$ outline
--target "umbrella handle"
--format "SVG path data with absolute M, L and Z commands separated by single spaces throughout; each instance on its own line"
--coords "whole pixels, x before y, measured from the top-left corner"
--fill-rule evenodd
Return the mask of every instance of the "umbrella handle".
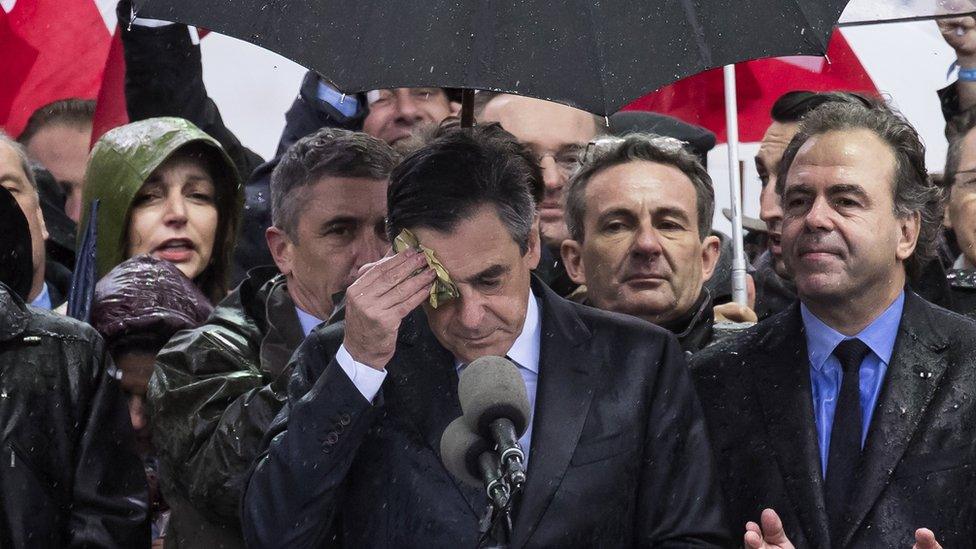
M 726 117 L 729 175 L 731 200 L 733 256 L 732 267 L 732 291 L 733 301 L 738 304 L 744 306 L 748 304 L 746 275 L 746 265 L 743 238 L 740 177 L 738 162 L 739 158 L 738 151 L 739 138 L 738 129 L 735 64 L 723 66 Z

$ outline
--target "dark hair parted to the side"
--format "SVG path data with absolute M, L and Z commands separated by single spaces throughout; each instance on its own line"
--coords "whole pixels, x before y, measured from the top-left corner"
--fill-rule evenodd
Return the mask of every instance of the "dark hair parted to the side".
M 634 133 L 623 137 L 606 150 L 593 156 L 591 160 L 585 163 L 569 182 L 565 197 L 565 217 L 571 239 L 582 243 L 585 237 L 586 188 L 593 177 L 610 168 L 636 161 L 645 161 L 672 166 L 682 172 L 691 182 L 696 192 L 697 228 L 701 241 L 710 235 L 714 210 L 714 190 L 711 178 L 696 156 L 684 148 L 679 140 L 652 134 Z
M 30 141 L 39 131 L 48 126 L 59 125 L 78 127 L 91 126 L 94 116 L 96 102 L 92 100 L 70 98 L 55 101 L 39 108 L 32 113 L 17 140 L 21 143 L 27 145 Z
M 859 93 L 835 91 L 827 92 L 817 92 L 798 90 L 785 93 L 778 98 L 771 108 L 771 117 L 775 122 L 784 123 L 793 123 L 801 121 L 805 116 L 817 108 L 828 103 L 841 103 L 856 104 L 869 107 L 875 102 L 871 99 Z
M 523 254 L 528 250 L 530 233 L 536 213 L 536 205 L 531 192 L 542 178 L 540 170 L 522 145 L 506 132 L 501 131 L 493 125 L 470 128 L 445 128 L 440 135 L 421 149 L 406 157 L 393 171 L 388 192 L 388 232 L 392 241 L 403 229 L 426 228 L 447 234 L 480 207 L 492 206 Z
M 916 277 L 927 262 L 935 256 L 936 242 L 941 227 L 943 208 L 943 190 L 930 179 L 925 166 L 925 148 L 917 132 L 903 116 L 881 103 L 871 103 L 869 107 L 848 103 L 830 103 L 817 108 L 805 117 L 797 133 L 786 149 L 779 167 L 776 192 L 782 195 L 786 185 L 789 171 L 799 150 L 811 137 L 836 131 L 867 130 L 879 137 L 890 149 L 895 157 L 893 189 L 894 215 L 902 218 L 918 214 L 920 218 L 920 230 L 914 254 L 906 261 L 906 272 L 911 277 Z
M 386 143 L 364 133 L 334 128 L 324 128 L 299 140 L 284 153 L 270 178 L 272 224 L 283 230 L 293 239 L 297 239 L 297 225 L 305 204 L 304 189 L 317 183 L 324 177 L 359 178 L 377 180 L 387 180 L 399 160 L 399 155 Z

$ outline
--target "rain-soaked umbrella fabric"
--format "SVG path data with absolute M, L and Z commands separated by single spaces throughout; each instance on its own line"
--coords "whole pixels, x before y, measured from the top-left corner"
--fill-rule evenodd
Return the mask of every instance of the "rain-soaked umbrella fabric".
M 347 93 L 383 88 L 429 86 L 496 90 L 562 102 L 598 114 L 609 115 L 649 91 L 704 70 L 744 60 L 783 55 L 822 55 L 847 0 L 742 0 L 724 3 L 707 0 L 650 1 L 622 0 L 440 0 L 397 2 L 389 0 L 280 1 L 268 0 L 134 0 L 134 9 L 139 16 L 197 25 L 265 47 L 318 72 Z
M 28 221 L 23 214 L 21 209 L 11 193 L 6 189 L 0 186 L 0 232 L 3 236 L 0 240 L 0 281 L 20 297 L 26 301 L 32 285 L 33 274 L 32 251 L 32 244 Z
M 97 229 L 98 211 L 100 200 L 94 200 L 91 204 L 88 215 L 88 221 L 79 247 L 77 251 L 76 264 L 73 274 L 67 302 L 67 315 L 83 322 L 88 322 L 90 318 L 91 306 L 97 280 L 96 269 L 97 235 Z
M 852 26 L 869 24 L 901 22 L 968 15 L 976 14 L 976 1 L 972 0 L 851 0 L 839 20 L 839 26 Z

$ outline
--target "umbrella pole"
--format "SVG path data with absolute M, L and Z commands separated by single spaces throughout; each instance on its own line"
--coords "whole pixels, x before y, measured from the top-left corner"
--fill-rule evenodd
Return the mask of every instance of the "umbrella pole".
M 737 106 L 735 64 L 723 66 L 727 137 L 730 190 L 731 194 L 733 259 L 732 264 L 732 294 L 734 302 L 743 306 L 747 305 L 746 265 L 743 240 L 740 176 L 738 148 L 739 141 L 737 117 Z
M 474 102 L 475 90 L 471 89 L 463 89 L 462 92 L 461 119 L 461 128 L 471 128 L 474 124 Z

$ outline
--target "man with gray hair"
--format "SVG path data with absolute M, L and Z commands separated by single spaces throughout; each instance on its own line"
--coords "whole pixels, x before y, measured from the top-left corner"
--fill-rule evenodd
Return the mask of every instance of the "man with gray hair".
M 45 281 L 45 241 L 48 236 L 43 216 L 36 182 L 26 154 L 22 146 L 0 131 L 0 185 L 6 189 L 13 195 L 28 221 L 31 237 L 33 272 L 32 284 L 28 295 L 22 297 L 31 305 L 44 309 L 51 309 L 60 304 L 52 302 L 51 293 Z
M 712 341 L 714 320 L 711 294 L 703 285 L 713 274 L 719 255 L 719 238 L 710 234 L 714 205 L 714 194 L 710 177 L 698 160 L 675 139 L 647 134 L 632 134 L 622 138 L 606 138 L 590 143 L 582 169 L 570 181 L 566 197 L 566 217 L 570 238 L 562 243 L 562 257 L 569 276 L 582 287 L 574 295 L 576 300 L 602 309 L 633 315 L 663 327 L 675 334 L 686 352 L 696 352 Z
M 831 104 L 816 108 L 803 121 L 783 155 L 776 184 L 783 206 L 782 240 L 784 261 L 794 276 L 799 303 L 746 331 L 739 339 L 709 348 L 692 359 L 692 370 L 704 408 L 732 525 L 743 535 L 746 547 L 917 547 L 923 549 L 969 545 L 976 534 L 970 488 L 976 448 L 976 324 L 928 302 L 906 287 L 906 281 L 932 254 L 941 216 L 942 192 L 929 178 L 924 163 L 925 151 L 916 131 L 899 115 L 882 105 Z
M 277 266 L 252 269 L 243 283 L 219 304 L 205 325 L 176 335 L 159 354 L 149 392 L 155 442 L 161 458 L 161 485 L 174 513 L 167 539 L 184 546 L 189 539 L 194 546 L 243 547 L 237 515 L 242 486 L 252 461 L 260 453 L 262 437 L 284 402 L 290 369 L 286 367 L 293 352 L 317 324 L 337 320 L 336 302 L 364 265 L 379 260 L 390 246 L 385 231 L 386 195 L 389 176 L 399 157 L 386 143 L 365 134 L 338 129 L 323 129 L 298 141 L 283 155 L 271 178 L 272 224 L 265 236 Z

